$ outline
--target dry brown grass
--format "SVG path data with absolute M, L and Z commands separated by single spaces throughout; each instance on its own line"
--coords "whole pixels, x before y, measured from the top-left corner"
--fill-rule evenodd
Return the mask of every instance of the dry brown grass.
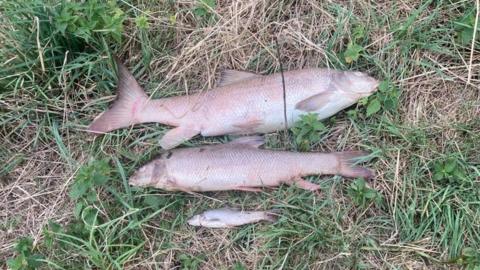
M 139 81 L 155 96 L 190 93 L 196 89 L 212 88 L 220 71 L 225 68 L 269 73 L 278 71 L 278 60 L 288 70 L 306 67 L 324 67 L 367 70 L 383 80 L 389 75 L 402 91 L 398 113 L 386 117 L 408 128 L 427 127 L 436 134 L 430 148 L 387 151 L 375 165 L 379 177 L 370 185 L 383 193 L 392 211 L 409 191 L 401 188 L 412 167 L 411 157 L 419 157 L 426 164 L 438 154 L 448 150 L 449 143 L 460 144 L 464 135 L 453 126 L 478 120 L 480 116 L 480 54 L 477 48 L 472 55 L 467 48 L 451 48 L 452 55 L 421 49 L 410 50 L 408 57 L 402 54 L 392 32 L 393 26 L 406 19 L 420 5 L 418 0 L 408 0 L 396 4 L 396 12 L 391 11 L 392 1 L 263 1 L 251 0 L 246 1 L 219 1 L 215 11 L 217 22 L 202 25 L 190 10 L 196 5 L 191 1 L 178 1 L 173 5 L 174 25 L 169 21 L 165 11 L 165 4 L 134 4 L 136 8 L 148 15 L 150 26 L 148 34 L 151 44 L 143 47 L 133 22 L 129 22 L 124 43 L 119 53 L 131 67 L 141 62 L 143 50 L 151 50 L 153 57 L 147 72 L 142 72 Z M 20 155 L 24 160 L 0 181 L 0 259 L 11 257 L 13 243 L 18 236 L 30 235 L 37 241 L 41 241 L 43 228 L 50 219 L 66 224 L 71 218 L 72 203 L 67 195 L 68 188 L 80 164 L 87 160 L 93 139 L 80 130 L 101 110 L 97 103 L 110 101 L 113 97 L 106 98 L 100 93 L 95 93 L 95 82 L 77 81 L 76 88 L 80 94 L 50 100 L 53 104 L 37 104 L 35 94 L 21 94 L 32 90 L 27 89 L 20 94 L 4 95 L 5 99 L 0 100 L 1 112 L 12 115 L 21 113 L 22 107 L 34 104 L 31 115 L 14 116 L 0 129 L 0 137 L 6 154 L 5 165 Z M 145 249 L 150 256 L 138 258 L 137 263 L 142 263 L 148 268 L 172 268 L 178 265 L 177 253 L 209 254 L 201 269 L 215 269 L 232 265 L 240 260 L 249 269 L 259 268 L 265 256 L 278 258 L 276 253 L 263 249 L 264 239 L 249 239 L 248 245 L 241 246 L 231 240 L 236 235 L 229 230 L 183 229 L 174 235 L 171 241 L 176 247 L 166 251 L 158 250 L 155 221 L 145 231 L 147 241 Z M 439 259 L 447 254 L 440 247 L 433 245 L 429 237 L 406 243 L 400 242 L 398 228 L 391 228 L 390 234 L 383 235 L 377 251 L 368 252 L 362 259 L 373 268 L 431 269 L 432 265 L 417 255 L 423 253 Z M 330 134 L 316 149 L 329 150 L 348 148 L 371 143 L 372 148 L 392 148 L 393 138 L 372 132 L 364 137 L 345 116 L 341 115 Z M 352 67 L 344 65 L 339 59 L 348 42 L 354 24 L 367 25 L 367 42 L 364 46 L 372 61 L 360 61 Z M 124 137 L 103 144 L 100 152 L 116 154 L 121 146 L 139 139 L 132 152 L 140 153 L 156 144 L 153 139 L 142 139 L 142 134 L 153 130 L 149 126 L 131 131 L 132 139 Z M 312 269 L 345 268 L 352 253 L 331 251 L 317 256 L 317 261 L 309 262 Z M 71 157 L 78 162 L 71 163 L 62 156 L 47 124 L 41 123 L 47 110 L 63 119 L 59 126 L 63 141 Z M 275 36 L 279 41 L 283 58 L 277 60 L 274 44 Z M 430 16 L 428 8 L 416 21 L 428 20 Z M 344 194 L 338 194 L 338 204 L 349 203 Z M 159 38 L 174 35 L 169 44 L 163 44 Z M 301 262 L 303 254 L 292 254 L 293 262 Z M 382 25 L 377 19 L 382 16 L 388 17 L 388 23 Z M 227 202 L 232 198 L 221 194 L 220 200 Z M 447 18 L 451 9 L 439 10 Z M 346 220 L 345 230 L 355 221 Z M 63 76 L 67 82 L 71 75 L 67 73 Z M 82 117 L 70 117 L 76 111 Z M 443 22 L 440 15 L 434 23 Z M 478 125 L 472 132 L 480 132 Z

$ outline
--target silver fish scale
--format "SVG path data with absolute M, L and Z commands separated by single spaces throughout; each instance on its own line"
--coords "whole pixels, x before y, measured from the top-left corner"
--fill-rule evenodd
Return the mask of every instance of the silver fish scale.
M 259 150 L 248 146 L 238 145 L 239 146 L 211 147 L 200 148 L 199 152 L 193 155 L 188 149 L 177 151 L 166 163 L 169 176 L 173 178 L 179 186 L 191 187 L 192 186 L 207 190 L 224 189 L 227 187 L 233 189 L 240 186 L 265 186 L 277 185 L 279 181 L 289 179 L 296 174 L 296 170 L 292 170 L 297 162 L 300 154 L 290 153 L 285 153 L 279 154 L 278 152 L 263 150 Z
M 208 119 L 208 125 L 204 125 L 202 129 L 202 135 L 207 136 L 232 133 L 248 133 L 261 132 L 284 127 L 283 106 L 283 88 L 280 75 L 276 74 L 247 82 L 243 84 L 228 85 L 216 91 L 211 91 L 207 92 L 209 96 L 205 100 L 201 115 L 193 118 L 198 119 Z M 285 85 L 287 97 L 286 99 L 288 121 L 289 125 L 295 121 L 298 113 L 295 112 L 295 105 L 299 102 L 307 98 L 320 92 L 327 91 L 331 75 L 328 70 L 319 73 L 324 74 L 324 78 L 317 82 L 318 78 L 312 75 L 319 70 L 292 71 L 285 74 Z M 198 122 L 198 120 L 190 120 L 193 122 Z

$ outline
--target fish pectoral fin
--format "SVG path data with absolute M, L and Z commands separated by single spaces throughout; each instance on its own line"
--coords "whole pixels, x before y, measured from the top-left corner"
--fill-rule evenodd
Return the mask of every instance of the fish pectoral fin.
M 193 128 L 189 126 L 179 126 L 166 132 L 159 142 L 160 146 L 165 149 L 171 149 L 190 139 L 200 133 L 201 132 L 197 129 Z
M 264 144 L 265 144 L 265 141 L 263 136 L 248 136 L 244 137 L 240 137 L 235 139 L 230 142 L 229 143 L 229 144 L 236 145 L 243 145 L 255 148 L 258 148 Z
M 332 97 L 334 96 L 333 92 L 325 92 L 310 97 L 299 102 L 295 105 L 295 109 L 297 109 L 303 111 L 310 112 L 318 110 L 325 106 L 330 102 Z
M 306 190 L 314 191 L 320 189 L 320 185 L 315 184 L 307 181 L 300 177 L 294 179 L 294 183 L 299 187 Z
M 260 188 L 252 187 L 242 186 L 238 186 L 240 187 L 236 187 L 235 190 L 241 191 L 256 192 L 260 192 L 263 190 Z
M 251 72 L 244 71 L 240 71 L 228 69 L 222 71 L 217 85 L 219 87 L 224 86 L 246 80 L 251 79 L 263 77 L 263 75 L 256 74 Z

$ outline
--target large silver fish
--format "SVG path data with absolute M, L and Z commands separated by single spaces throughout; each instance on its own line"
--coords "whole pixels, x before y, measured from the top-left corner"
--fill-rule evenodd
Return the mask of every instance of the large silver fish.
M 226 144 L 189 148 L 175 149 L 167 152 L 138 169 L 130 178 L 129 183 L 135 186 L 149 186 L 167 190 L 188 192 L 195 191 L 239 190 L 248 191 L 259 191 L 261 187 L 270 187 L 277 186 L 283 183 L 288 184 L 295 184 L 301 188 L 309 190 L 317 190 L 320 186 L 301 179 L 305 176 L 319 174 L 341 175 L 348 177 L 360 177 L 369 178 L 373 176 L 372 172 L 365 168 L 351 166 L 354 159 L 364 156 L 364 152 L 310 153 L 304 153 L 266 150 L 257 148 L 263 144 L 263 138 L 258 136 L 243 137 Z
M 141 123 L 157 122 L 176 127 L 166 133 L 160 141 L 160 145 L 166 149 L 170 149 L 191 138 L 198 134 L 205 136 L 213 136 L 229 134 L 266 133 L 284 128 L 284 105 L 282 79 L 279 73 L 264 76 L 248 72 L 229 70 L 223 73 L 220 83 L 216 88 L 187 96 L 180 96 L 151 100 L 124 66 L 117 61 L 119 78 L 118 87 L 118 97 L 111 108 L 97 117 L 88 128 L 90 132 L 103 133 Z M 287 123 L 289 127 L 303 114 L 311 112 L 316 113 L 320 119 L 326 118 L 355 103 L 361 98 L 366 97 L 375 92 L 379 81 L 362 72 L 353 72 L 314 68 L 284 72 L 286 92 L 286 103 Z
M 229 228 L 257 222 L 265 220 L 266 221 L 272 222 L 276 221 L 277 217 L 276 213 L 264 211 L 241 211 L 236 209 L 226 208 L 221 208 L 219 209 L 209 210 L 202 213 L 194 216 L 187 221 L 188 224 L 194 226 L 199 226 L 213 228 Z

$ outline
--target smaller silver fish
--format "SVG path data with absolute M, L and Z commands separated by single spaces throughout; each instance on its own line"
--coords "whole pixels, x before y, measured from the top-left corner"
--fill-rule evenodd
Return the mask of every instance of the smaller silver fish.
M 221 208 L 219 209 L 209 210 L 202 213 L 194 216 L 187 221 L 188 224 L 194 226 L 200 226 L 212 228 L 229 228 L 242 225 L 251 223 L 255 223 L 263 220 L 271 222 L 275 222 L 277 219 L 277 215 L 272 211 L 269 212 L 265 211 L 242 211 L 237 209 L 225 208 Z

